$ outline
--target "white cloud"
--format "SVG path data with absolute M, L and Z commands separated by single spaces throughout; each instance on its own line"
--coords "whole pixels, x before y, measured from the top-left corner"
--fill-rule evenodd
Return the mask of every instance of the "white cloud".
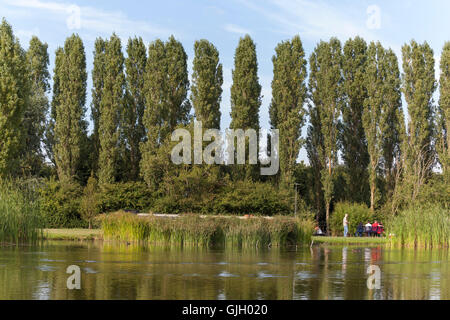
M 81 15 L 81 19 L 79 27 L 81 29 L 103 33 L 107 33 L 116 32 L 120 35 L 132 35 L 136 34 L 149 35 L 168 35 L 172 32 L 164 28 L 159 27 L 143 21 L 134 20 L 130 18 L 121 11 L 112 12 L 88 6 L 79 6 Z M 66 25 L 68 20 L 73 14 L 74 7 L 79 7 L 71 3 L 59 2 L 50 2 L 39 0 L 2 0 L 8 5 L 12 7 L 16 7 L 28 9 L 34 9 L 46 11 L 52 15 L 47 16 L 53 19 L 63 21 Z
M 224 26 L 224 30 L 228 31 L 228 32 L 240 34 L 244 35 L 247 34 L 251 34 L 251 32 L 247 29 L 241 27 L 233 24 L 228 24 Z

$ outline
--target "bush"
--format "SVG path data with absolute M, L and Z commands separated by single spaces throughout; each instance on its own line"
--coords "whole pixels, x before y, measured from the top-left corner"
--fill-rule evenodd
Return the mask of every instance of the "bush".
M 44 226 L 47 228 L 82 228 L 87 227 L 87 223 L 81 218 L 80 211 L 80 202 L 83 194 L 83 190 L 81 186 L 75 183 L 62 185 L 60 182 L 54 180 L 50 180 L 39 190 L 40 198 L 40 208 L 41 214 L 44 220 Z
M 357 204 L 345 202 L 340 202 L 336 204 L 335 209 L 331 216 L 330 221 L 330 225 L 331 231 L 333 236 L 343 236 L 343 221 L 345 214 L 348 214 L 349 228 L 349 234 L 350 236 L 355 234 L 358 224 L 361 223 L 366 224 L 369 220 L 372 224 L 374 220 L 378 218 L 378 217 L 372 214 L 369 208 L 364 204 Z
M 277 188 L 267 183 L 254 182 L 236 182 L 226 187 L 220 199 L 216 202 L 214 211 L 218 213 L 239 214 L 249 214 L 270 216 L 291 214 L 293 211 L 293 196 L 288 192 Z
M 149 209 L 153 203 L 153 196 L 146 184 L 143 182 L 127 182 L 125 183 L 121 183 L 111 184 L 103 186 L 98 198 L 99 208 L 99 212 L 104 213 L 113 212 L 121 210 L 132 210 L 141 211 Z

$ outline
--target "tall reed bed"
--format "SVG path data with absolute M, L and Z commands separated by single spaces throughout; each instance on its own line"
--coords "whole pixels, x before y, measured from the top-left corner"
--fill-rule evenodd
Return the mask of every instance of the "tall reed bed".
M 40 227 L 41 223 L 38 200 L 33 195 L 33 191 L 30 187 L 23 184 L 19 186 L 19 182 L 9 181 L 0 181 L 0 243 L 12 243 L 16 244 L 34 242 L 38 240 L 41 235 Z
M 411 247 L 421 247 L 425 248 L 442 247 L 450 247 L 450 210 L 435 204 L 428 207 L 412 207 L 402 212 L 390 220 L 387 227 L 387 233 L 392 235 L 391 244 Z
M 105 240 L 114 240 L 134 242 L 145 242 L 161 244 L 172 244 L 186 246 L 200 246 L 221 245 L 233 247 L 243 247 L 282 246 L 290 244 L 296 244 L 310 241 L 313 230 L 313 222 L 285 217 L 277 217 L 269 220 L 261 217 L 246 219 L 240 219 L 236 217 L 201 217 L 197 215 L 188 215 L 175 218 L 147 217 L 140 217 L 130 214 L 120 212 L 100 217 Z

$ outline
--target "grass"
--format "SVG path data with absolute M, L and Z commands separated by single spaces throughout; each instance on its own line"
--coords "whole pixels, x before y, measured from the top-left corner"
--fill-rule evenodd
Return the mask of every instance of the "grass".
M 80 240 L 78 241 L 85 240 L 99 240 L 103 239 L 103 231 L 99 229 L 91 229 L 93 230 L 85 229 L 43 229 L 42 235 L 44 240 Z
M 13 181 L 5 180 L 0 182 L 0 243 L 11 243 L 15 244 L 35 242 L 39 239 L 40 235 L 39 227 L 41 224 L 38 201 L 36 199 L 31 189 L 25 185 L 21 185 Z
M 425 208 L 423 207 L 412 207 L 400 213 L 389 221 L 386 228 L 387 234 L 394 234 L 392 244 L 397 246 L 416 247 L 428 248 L 439 247 L 450 247 L 450 211 L 442 206 L 436 205 L 431 205 Z
M 100 218 L 105 240 L 115 240 L 131 242 L 145 242 L 157 244 L 172 244 L 184 246 L 200 246 L 221 245 L 235 247 L 283 246 L 289 244 L 308 243 L 312 237 L 313 222 L 287 217 L 276 217 L 272 219 L 268 219 L 261 217 L 255 217 L 248 219 L 240 219 L 236 217 L 201 217 L 197 215 L 186 215 L 175 218 L 140 217 L 122 212 L 106 215 Z
M 387 238 L 367 237 L 313 237 L 314 242 L 318 243 L 343 244 L 385 244 L 390 242 Z

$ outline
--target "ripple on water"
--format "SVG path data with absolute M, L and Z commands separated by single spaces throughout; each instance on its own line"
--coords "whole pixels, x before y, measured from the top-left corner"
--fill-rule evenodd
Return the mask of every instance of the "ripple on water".
M 54 267 L 49 265 L 39 265 L 41 266 L 37 266 L 36 268 L 42 271 L 47 272 L 55 271 L 57 268 Z
M 236 275 L 230 273 L 226 271 L 221 272 L 218 276 L 219 277 L 238 277 L 240 276 Z

